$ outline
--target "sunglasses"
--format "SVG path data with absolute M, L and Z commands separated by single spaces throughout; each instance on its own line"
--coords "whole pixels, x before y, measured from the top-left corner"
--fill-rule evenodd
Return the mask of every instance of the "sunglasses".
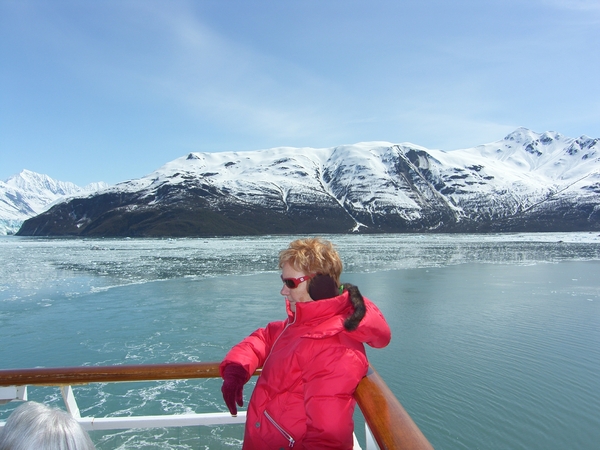
M 307 275 L 297 278 L 283 278 L 282 274 L 281 278 L 283 282 L 288 288 L 293 289 L 298 288 L 299 284 L 312 278 L 317 274 L 310 274 L 312 275 Z

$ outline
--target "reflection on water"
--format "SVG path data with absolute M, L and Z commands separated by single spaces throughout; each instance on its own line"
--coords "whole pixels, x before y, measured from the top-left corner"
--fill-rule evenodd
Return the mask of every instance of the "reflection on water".
M 337 246 L 345 262 L 345 279 L 358 285 L 386 314 L 394 336 L 388 349 L 368 351 L 372 362 L 436 449 L 535 449 L 592 448 L 600 439 L 600 392 L 600 237 L 592 233 L 541 234 L 328 236 Z M 230 347 L 266 321 L 281 319 L 284 312 L 277 269 L 277 254 L 293 237 L 292 236 L 216 239 L 41 239 L 2 237 L 0 245 L 0 367 L 65 366 L 220 360 Z M 98 384 L 74 388 L 83 414 L 93 416 L 225 411 L 217 380 L 185 380 L 156 383 Z M 99 449 L 198 448 L 198 442 L 211 449 L 239 447 L 243 431 L 240 426 L 93 433 Z M 63 401 L 55 388 L 30 388 L 30 398 L 60 405 Z M 6 418 L 15 405 L 0 406 L 0 418 Z M 249 398 L 252 385 L 244 391 Z

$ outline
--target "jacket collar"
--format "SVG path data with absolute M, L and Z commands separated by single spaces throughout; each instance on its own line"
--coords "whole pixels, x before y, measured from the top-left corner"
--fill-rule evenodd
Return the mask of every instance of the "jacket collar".
M 342 294 L 333 298 L 301 303 L 296 303 L 296 313 L 294 314 L 289 307 L 289 302 L 286 302 L 289 324 L 296 326 L 306 326 L 310 328 L 305 336 L 315 338 L 329 336 L 336 334 L 344 330 L 343 323 L 346 317 L 351 314 L 352 308 L 347 291 Z

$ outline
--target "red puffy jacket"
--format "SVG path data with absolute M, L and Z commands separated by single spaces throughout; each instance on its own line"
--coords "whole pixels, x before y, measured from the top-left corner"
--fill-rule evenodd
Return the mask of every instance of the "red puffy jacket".
M 261 450 L 293 447 L 301 449 L 352 449 L 354 424 L 352 417 L 355 405 L 353 394 L 358 384 L 367 372 L 368 364 L 363 342 L 377 348 L 385 347 L 391 339 L 391 333 L 385 318 L 374 304 L 365 298 L 366 314 L 356 330 L 349 332 L 343 326 L 344 319 L 353 312 L 346 290 L 342 295 L 329 299 L 296 304 L 296 315 L 292 313 L 287 303 L 288 320 L 269 323 L 266 327 L 257 330 L 230 350 L 221 364 L 221 375 L 227 363 L 240 363 L 251 375 L 259 366 L 263 369 L 254 389 L 248 408 L 243 450 Z

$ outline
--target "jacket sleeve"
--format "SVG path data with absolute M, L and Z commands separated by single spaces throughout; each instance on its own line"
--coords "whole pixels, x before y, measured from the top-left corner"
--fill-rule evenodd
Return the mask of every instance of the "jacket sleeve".
M 365 316 L 361 322 L 357 331 L 365 334 L 361 342 L 365 342 L 370 346 L 376 348 L 382 348 L 388 345 L 391 339 L 391 330 L 383 314 L 375 304 L 369 300 L 365 298 L 366 311 Z
M 368 367 L 368 363 L 365 355 L 350 348 L 329 345 L 325 347 L 308 362 L 303 363 L 303 375 L 305 408 L 307 420 L 307 428 L 303 442 L 304 448 L 309 449 L 317 448 L 322 449 L 351 449 L 353 445 L 353 432 L 354 428 L 353 417 L 355 402 L 353 395 L 359 382 L 366 374 Z
M 223 377 L 223 371 L 226 365 L 233 363 L 239 364 L 246 369 L 249 375 L 253 374 L 257 368 L 262 367 L 271 350 L 273 344 L 285 327 L 286 321 L 271 322 L 264 328 L 258 329 L 239 343 L 234 346 L 226 355 L 220 365 L 220 373 Z

